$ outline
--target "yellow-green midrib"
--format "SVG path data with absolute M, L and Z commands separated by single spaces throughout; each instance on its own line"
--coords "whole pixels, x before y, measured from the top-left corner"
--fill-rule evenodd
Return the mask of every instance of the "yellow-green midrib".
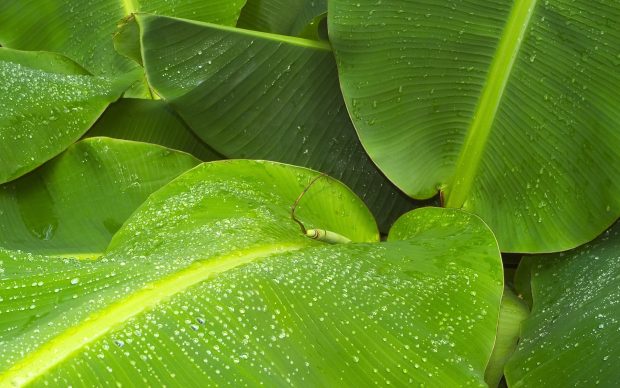
M 134 317 L 152 309 L 174 296 L 185 291 L 195 285 L 234 268 L 272 255 L 289 251 L 298 250 L 308 245 L 288 243 L 282 243 L 250 248 L 226 255 L 194 263 L 182 270 L 157 281 L 148 284 L 103 309 L 92 314 L 76 326 L 71 327 L 62 332 L 16 363 L 0 376 L 0 387 L 12 387 L 25 385 L 33 381 L 95 341 Z

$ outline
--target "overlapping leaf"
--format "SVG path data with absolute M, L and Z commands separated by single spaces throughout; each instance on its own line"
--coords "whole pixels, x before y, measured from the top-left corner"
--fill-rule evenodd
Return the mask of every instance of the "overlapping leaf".
M 544 252 L 571 248 L 593 239 L 620 215 L 620 171 L 617 167 L 620 161 L 620 71 L 620 4 L 609 1 L 565 0 L 498 2 L 479 1 L 459 2 L 377 0 L 335 0 L 329 2 L 329 32 L 338 62 L 342 89 L 350 112 L 363 144 L 372 158 L 391 180 L 414 198 L 426 198 L 443 191 L 448 206 L 462 208 L 480 215 L 495 231 L 503 251 Z
M 240 15 L 237 26 L 241 28 L 249 29 L 285 35 L 299 36 L 310 23 L 318 16 L 327 12 L 327 0 L 248 0 Z
M 0 184 L 14 179 L 32 170 L 57 155 L 82 136 L 111 102 L 117 99 L 137 78 L 137 73 L 130 73 L 113 80 L 107 78 L 91 76 L 77 64 L 58 54 L 41 52 L 29 52 L 0 48 Z
M 198 136 L 217 151 L 230 158 L 266 159 L 307 166 L 327 173 L 341 180 L 357 192 L 378 217 L 381 228 L 386 232 L 395 218 L 412 207 L 412 203 L 378 171 L 361 146 L 348 116 L 339 90 L 336 69 L 331 51 L 326 43 L 284 36 L 231 28 L 153 15 L 137 15 L 136 19 L 140 26 L 144 66 L 151 87 L 173 107 Z M 170 51 L 171 46 L 179 48 Z
M 492 388 L 498 387 L 504 374 L 504 367 L 512 355 L 516 348 L 519 340 L 520 330 L 520 326 L 523 320 L 527 318 L 529 311 L 523 301 L 509 288 L 505 287 L 501 305 L 497 330 L 497 335 L 492 355 L 485 373 L 485 382 Z
M 88 132 L 87 137 L 103 136 L 122 139 L 158 144 L 172 149 L 184 151 L 191 154 L 204 161 L 210 161 L 224 158 L 202 142 L 163 101 L 143 99 L 120 99 L 109 107 Z
M 198 160 L 188 155 L 155 145 L 101 138 L 91 138 L 72 145 L 62 154 L 40 168 L 17 180 L 0 186 L 0 247 L 34 253 L 69 257 L 92 258 L 99 256 L 106 248 L 112 236 L 129 216 L 151 193 L 182 173 L 198 164 Z
M 318 178 L 301 199 L 296 214 L 307 228 L 320 227 L 349 237 L 354 243 L 333 245 L 307 238 L 291 218 L 290 205 L 318 174 L 309 170 L 266 162 L 224 161 L 200 165 L 152 195 L 132 216 L 114 238 L 105 257 L 95 261 L 58 260 L 2 250 L 0 285 L 6 291 L 0 301 L 0 384 L 119 384 L 172 385 L 179 386 L 231 384 L 303 385 L 438 384 L 449 386 L 457 384 L 484 385 L 483 373 L 493 345 L 502 288 L 502 272 L 497 245 L 490 231 L 478 218 L 455 210 L 435 209 L 414 210 L 396 223 L 387 243 L 377 243 L 378 233 L 372 216 L 359 199 L 338 182 L 326 177 Z
M 44 50 L 62 53 L 76 61 L 94 74 L 116 74 L 123 73 L 136 66 L 133 62 L 117 54 L 114 49 L 111 38 L 115 31 L 118 23 L 133 12 L 141 11 L 181 17 L 227 25 L 235 25 L 241 9 L 246 2 L 242 0 L 67 0 L 29 0 L 25 1 L 0 1 L 0 46 L 26 50 Z
M 620 378 L 618 366 L 620 359 L 620 259 L 620 225 L 617 224 L 593 242 L 569 252 L 550 255 L 529 257 L 524 259 L 518 271 L 518 284 L 525 285 L 531 281 L 531 290 L 519 290 L 526 295 L 531 295 L 533 302 L 531 317 L 523 323 L 521 343 L 507 366 L 506 373 L 507 380 L 511 387 L 544 386 L 548 387 L 605 386 L 615 386 Z

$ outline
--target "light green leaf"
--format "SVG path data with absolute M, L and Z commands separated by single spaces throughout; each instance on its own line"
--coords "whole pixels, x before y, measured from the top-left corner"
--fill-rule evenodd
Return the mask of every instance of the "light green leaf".
M 614 387 L 620 379 L 620 346 L 620 243 L 620 223 L 616 225 L 592 242 L 569 252 L 547 255 L 533 256 L 524 258 L 518 274 L 517 284 L 531 283 L 531 292 L 533 303 L 531 315 L 522 325 L 520 344 L 506 367 L 506 377 L 510 387 L 588 387 L 593 386 Z M 529 290 L 518 290 L 522 293 L 529 294 Z
M 129 73 L 114 80 L 89 75 L 83 68 L 59 54 L 40 52 L 27 52 L 0 48 L 0 184 L 12 180 L 32 170 L 61 152 L 83 135 L 105 109 L 109 103 L 117 99 L 136 79 L 137 73 Z
M 94 125 L 87 133 L 86 137 L 102 136 L 144 142 L 158 144 L 170 148 L 187 152 L 204 161 L 220 160 L 224 158 L 201 141 L 182 121 L 175 112 L 170 109 L 164 101 L 140 99 L 121 99 L 112 104 L 108 108 Z
M 241 28 L 285 35 L 298 36 L 306 29 L 308 24 L 320 15 L 326 13 L 327 9 L 327 0 L 248 0 L 240 15 L 237 26 Z
M 501 259 L 493 235 L 478 218 L 459 211 L 431 208 L 414 211 L 398 222 L 389 242 L 377 243 L 378 233 L 370 213 L 348 188 L 328 177 L 318 178 L 301 199 L 296 214 L 307 227 L 325 228 L 354 240 L 348 244 L 329 244 L 306 238 L 291 217 L 290 206 L 319 174 L 306 169 L 268 162 L 223 161 L 204 164 L 186 173 L 149 197 L 115 236 L 105 257 L 96 261 L 58 260 L 5 251 L 0 252 L 3 272 L 0 277 L 4 300 L 0 300 L 0 384 L 129 385 L 185 386 L 204 385 L 298 385 L 317 386 L 387 384 L 404 385 L 419 384 L 451 386 L 462 384 L 484 386 L 483 373 L 492 349 L 502 289 Z M 37 270 L 44 263 L 47 269 L 44 275 Z
M 520 326 L 523 320 L 529 315 L 529 311 L 524 302 L 516 296 L 510 288 L 505 287 L 501 305 L 497 330 L 497 335 L 492 355 L 485 373 L 485 380 L 488 385 L 493 388 L 498 386 L 504 374 L 504 367 L 517 347 L 520 331 Z
M 339 89 L 336 68 L 328 43 L 244 30 L 157 16 L 140 14 L 135 17 L 141 27 L 143 58 L 148 79 L 152 88 L 173 107 L 196 134 L 218 152 L 230 158 L 266 159 L 306 166 L 325 172 L 349 185 L 365 202 L 377 216 L 382 230 L 386 232 L 397 217 L 413 207 L 412 202 L 383 176 L 368 157 L 361 145 L 347 114 Z M 172 45 L 178 50 L 169 50 Z
M 23 250 L 34 253 L 68 257 L 93 258 L 101 255 L 109 243 L 112 236 L 135 209 L 145 200 L 148 195 L 182 173 L 198 164 L 198 160 L 188 155 L 154 145 L 102 138 L 93 138 L 73 144 L 62 154 L 40 168 L 17 180 L 0 186 L 0 247 Z
M 235 25 L 245 0 L 53 0 L 28 0 L 24 1 L 0 1 L 0 46 L 26 50 L 42 50 L 63 53 L 96 75 L 115 75 L 122 74 L 137 67 L 133 61 L 117 53 L 114 49 L 112 38 L 120 21 L 132 13 L 141 11 L 181 17 L 227 25 Z M 146 95 L 146 90 L 135 89 L 132 94 Z
M 116 52 L 137 63 L 138 65 L 143 66 L 141 54 L 140 39 L 140 33 L 138 25 L 134 21 L 134 15 L 132 14 L 119 22 L 117 31 L 112 38 L 114 48 Z
M 620 122 L 620 3 L 609 1 L 528 0 L 490 3 L 486 1 L 454 2 L 384 0 L 379 6 L 375 0 L 334 0 L 329 3 L 329 33 L 338 63 L 343 94 L 361 140 L 371 157 L 390 179 L 413 198 L 427 198 L 442 190 L 448 207 L 462 208 L 482 217 L 497 235 L 503 252 L 547 252 L 571 248 L 593 239 L 620 215 L 620 168 L 620 138 L 617 133 Z

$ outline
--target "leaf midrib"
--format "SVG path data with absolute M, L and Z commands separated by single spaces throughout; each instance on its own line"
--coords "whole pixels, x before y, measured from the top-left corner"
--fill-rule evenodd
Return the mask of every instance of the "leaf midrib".
M 0 387 L 9 386 L 21 386 L 33 381 L 89 344 L 95 341 L 134 317 L 157 306 L 189 288 L 214 276 L 245 264 L 276 254 L 298 250 L 308 246 L 308 244 L 294 243 L 279 243 L 252 247 L 226 255 L 212 258 L 208 260 L 195 262 L 182 270 L 157 281 L 147 284 L 135 292 L 94 313 L 82 320 L 80 324 L 68 328 L 20 360 L 0 376 Z
M 446 187 L 446 207 L 462 208 L 470 194 L 470 193 L 496 115 L 516 58 L 520 50 L 522 42 L 538 0 L 516 0 L 514 4 L 501 37 L 487 76 L 482 92 L 474 113 L 472 121 L 465 137 L 462 150 L 457 161 L 451 184 Z
M 150 18 L 155 18 L 168 19 L 176 22 L 196 25 L 202 27 L 250 37 L 250 38 L 261 39 L 272 41 L 278 44 L 285 44 L 302 47 L 303 48 L 331 52 L 333 48 L 327 43 L 322 41 L 318 41 L 297 37 L 259 31 L 251 30 L 206 22 L 192 20 L 146 13 L 138 13 L 137 19 L 141 25 L 141 29 L 143 29 L 142 20 Z M 140 35 L 144 35 L 143 31 Z

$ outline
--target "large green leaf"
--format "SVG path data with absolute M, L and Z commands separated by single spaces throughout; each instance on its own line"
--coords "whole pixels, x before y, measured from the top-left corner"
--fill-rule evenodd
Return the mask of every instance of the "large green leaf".
M 0 47 L 0 184 L 14 179 L 32 170 L 61 152 L 83 135 L 105 109 L 109 103 L 117 99 L 120 95 L 136 78 L 136 73 L 129 73 L 114 80 L 89 75 L 83 68 L 61 55 L 43 52 L 25 52 Z
M 115 53 L 111 38 L 118 23 L 125 17 L 136 11 L 157 13 L 228 25 L 235 25 L 241 9 L 246 1 L 242 0 L 83 0 L 22 0 L 0 2 L 0 45 L 25 50 L 45 50 L 63 53 L 83 66 L 94 74 L 115 74 L 122 73 L 137 66 L 132 61 Z
M 364 151 L 349 119 L 339 89 L 336 68 L 331 51 L 326 43 L 150 15 L 137 15 L 136 19 L 141 27 L 143 59 L 150 86 L 173 107 L 198 136 L 217 151 L 230 158 L 266 159 L 306 166 L 325 172 L 341 180 L 359 194 L 378 217 L 382 230 L 387 231 L 391 223 L 400 215 L 413 206 L 407 197 L 398 190 L 380 173 Z
M 40 168 L 17 180 L 0 186 L 0 247 L 23 250 L 34 253 L 70 257 L 97 257 L 105 250 L 112 236 L 135 209 L 142 204 L 148 195 L 182 173 L 198 164 L 198 160 L 188 155 L 158 146 L 104 138 L 93 138 L 73 144 L 62 154 Z
M 496 233 L 503 251 L 545 252 L 572 248 L 596 237 L 620 215 L 620 168 L 620 108 L 620 2 L 607 0 L 489 1 L 450 2 L 385 0 L 379 3 L 375 0 L 334 0 L 329 2 L 329 31 L 339 67 L 341 85 L 346 102 L 362 142 L 372 158 L 389 178 L 414 198 L 427 198 L 442 190 L 448 207 L 462 208 L 481 216 Z
M 165 102 L 158 100 L 136 99 L 120 99 L 109 107 L 87 133 L 86 137 L 103 136 L 158 144 L 170 148 L 187 152 L 204 161 L 209 161 L 223 159 L 223 157 L 214 151 L 198 138 L 182 121 L 175 112 L 170 109 Z
M 386 384 L 483 385 L 484 368 L 492 350 L 502 288 L 502 271 L 497 244 L 488 228 L 476 217 L 459 211 L 433 208 L 416 210 L 397 222 L 388 243 L 377 243 L 378 233 L 371 214 L 354 194 L 331 178 L 319 177 L 300 200 L 297 215 L 307 227 L 322 227 L 346 236 L 356 242 L 334 245 L 306 238 L 291 217 L 291 204 L 318 174 L 306 169 L 266 162 L 226 161 L 202 164 L 153 194 L 132 216 L 114 238 L 105 257 L 97 261 L 58 260 L 6 251 L 0 252 L 2 262 L 0 312 L 0 385 L 16 384 L 92 386 L 99 385 L 207 386 L 212 385 L 290 385 L 317 386 Z M 45 264 L 45 274 L 37 270 Z
M 531 315 L 522 325 L 521 342 L 506 368 L 506 378 L 511 387 L 589 387 L 594 386 L 615 387 L 620 379 L 620 346 L 620 224 L 617 224 L 591 243 L 565 253 L 524 258 L 518 273 L 517 285 L 531 282 L 531 292 L 533 303 Z M 520 291 L 526 295 L 531 293 L 525 289 Z
M 327 0 L 248 0 L 240 15 L 237 26 L 241 28 L 249 29 L 279 34 L 296 36 L 300 35 L 311 21 L 327 11 Z

